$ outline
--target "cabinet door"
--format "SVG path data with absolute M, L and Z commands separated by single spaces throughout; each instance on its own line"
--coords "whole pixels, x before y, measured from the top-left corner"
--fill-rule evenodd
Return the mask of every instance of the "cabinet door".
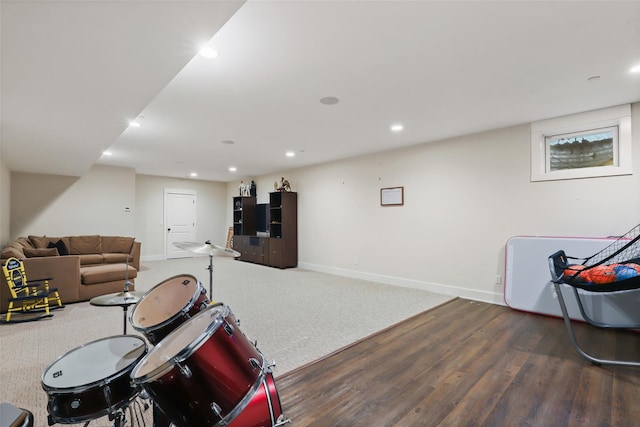
M 271 238 L 269 241 L 269 265 L 274 267 L 283 268 L 284 264 L 283 251 L 284 247 L 282 239 L 275 238 Z

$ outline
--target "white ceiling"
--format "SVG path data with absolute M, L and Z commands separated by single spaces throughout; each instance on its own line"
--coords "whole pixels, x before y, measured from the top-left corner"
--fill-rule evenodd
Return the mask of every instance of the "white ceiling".
M 226 181 L 513 125 L 640 100 L 640 73 L 630 74 L 630 67 L 640 64 L 640 1 L 494 1 L 247 1 L 46 1 L 1 1 L 2 157 L 12 171 L 82 176 L 94 163 L 135 168 L 137 173 L 185 178 L 196 171 L 199 179 Z M 214 60 L 195 54 L 206 41 L 220 53 Z M 141 128 L 127 128 L 127 120 L 143 115 Z M 329 95 L 341 99 L 337 105 L 323 105 L 318 100 Z M 404 131 L 394 134 L 388 128 L 395 122 L 404 123 Z M 297 154 L 292 159 L 284 156 L 289 149 Z M 114 154 L 100 157 L 107 148 Z

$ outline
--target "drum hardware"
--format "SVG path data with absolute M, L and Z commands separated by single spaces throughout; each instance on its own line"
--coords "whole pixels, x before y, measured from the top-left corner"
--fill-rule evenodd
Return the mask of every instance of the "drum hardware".
M 213 256 L 227 256 L 238 257 L 242 255 L 235 250 L 212 244 L 210 240 L 207 240 L 204 244 L 193 242 L 174 242 L 174 246 L 193 253 L 204 254 L 209 255 L 209 265 L 207 269 L 209 272 L 209 277 L 210 281 L 209 286 L 209 294 L 210 298 L 213 298 L 212 294 L 213 280 Z
M 249 358 L 249 363 L 252 367 L 253 369 L 257 369 L 261 367 L 261 366 L 258 360 L 254 358 Z
M 184 376 L 187 379 L 192 377 L 193 375 L 190 369 L 187 365 L 183 365 L 178 362 L 176 362 L 175 365 Z
M 224 329 L 227 334 L 231 336 L 232 334 L 233 336 L 234 329 L 232 325 L 228 323 L 225 322 L 223 326 Z
M 127 315 L 128 307 L 137 303 L 143 295 L 141 292 L 130 292 L 129 290 L 133 282 L 128 281 L 128 276 L 129 258 L 128 256 L 126 266 L 125 279 L 123 291 L 119 293 L 104 295 L 92 298 L 90 301 L 90 305 L 101 306 L 121 306 L 123 309 L 123 334 L 126 335 L 127 331 Z
M 212 411 L 213 411 L 220 420 L 217 425 L 223 426 L 223 427 L 228 425 L 224 420 L 224 418 L 221 412 L 221 409 L 219 405 L 214 402 L 212 402 L 210 406 Z

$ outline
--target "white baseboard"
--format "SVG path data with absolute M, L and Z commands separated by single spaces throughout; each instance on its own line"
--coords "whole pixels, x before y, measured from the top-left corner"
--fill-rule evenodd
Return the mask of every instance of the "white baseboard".
M 150 261 L 160 261 L 165 260 L 165 259 L 164 255 L 149 255 L 145 256 L 141 256 L 141 262 Z
M 330 274 L 381 283 L 389 285 L 405 287 L 417 289 L 484 302 L 501 305 L 505 305 L 503 295 L 498 293 L 491 292 L 459 287 L 436 283 L 383 275 L 352 270 L 300 262 L 297 267 L 309 270 Z

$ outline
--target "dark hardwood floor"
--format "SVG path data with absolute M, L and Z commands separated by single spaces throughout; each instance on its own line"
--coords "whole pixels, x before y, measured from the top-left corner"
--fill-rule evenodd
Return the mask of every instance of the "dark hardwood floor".
M 581 358 L 571 346 L 561 319 L 514 311 L 506 307 L 460 299 L 456 299 L 385 330 L 316 362 L 276 378 L 284 413 L 294 426 L 524 426 L 640 426 L 640 368 L 598 367 Z M 578 339 L 585 349 L 605 358 L 622 357 L 640 360 L 640 335 L 634 332 L 603 330 L 579 323 L 576 328 Z

